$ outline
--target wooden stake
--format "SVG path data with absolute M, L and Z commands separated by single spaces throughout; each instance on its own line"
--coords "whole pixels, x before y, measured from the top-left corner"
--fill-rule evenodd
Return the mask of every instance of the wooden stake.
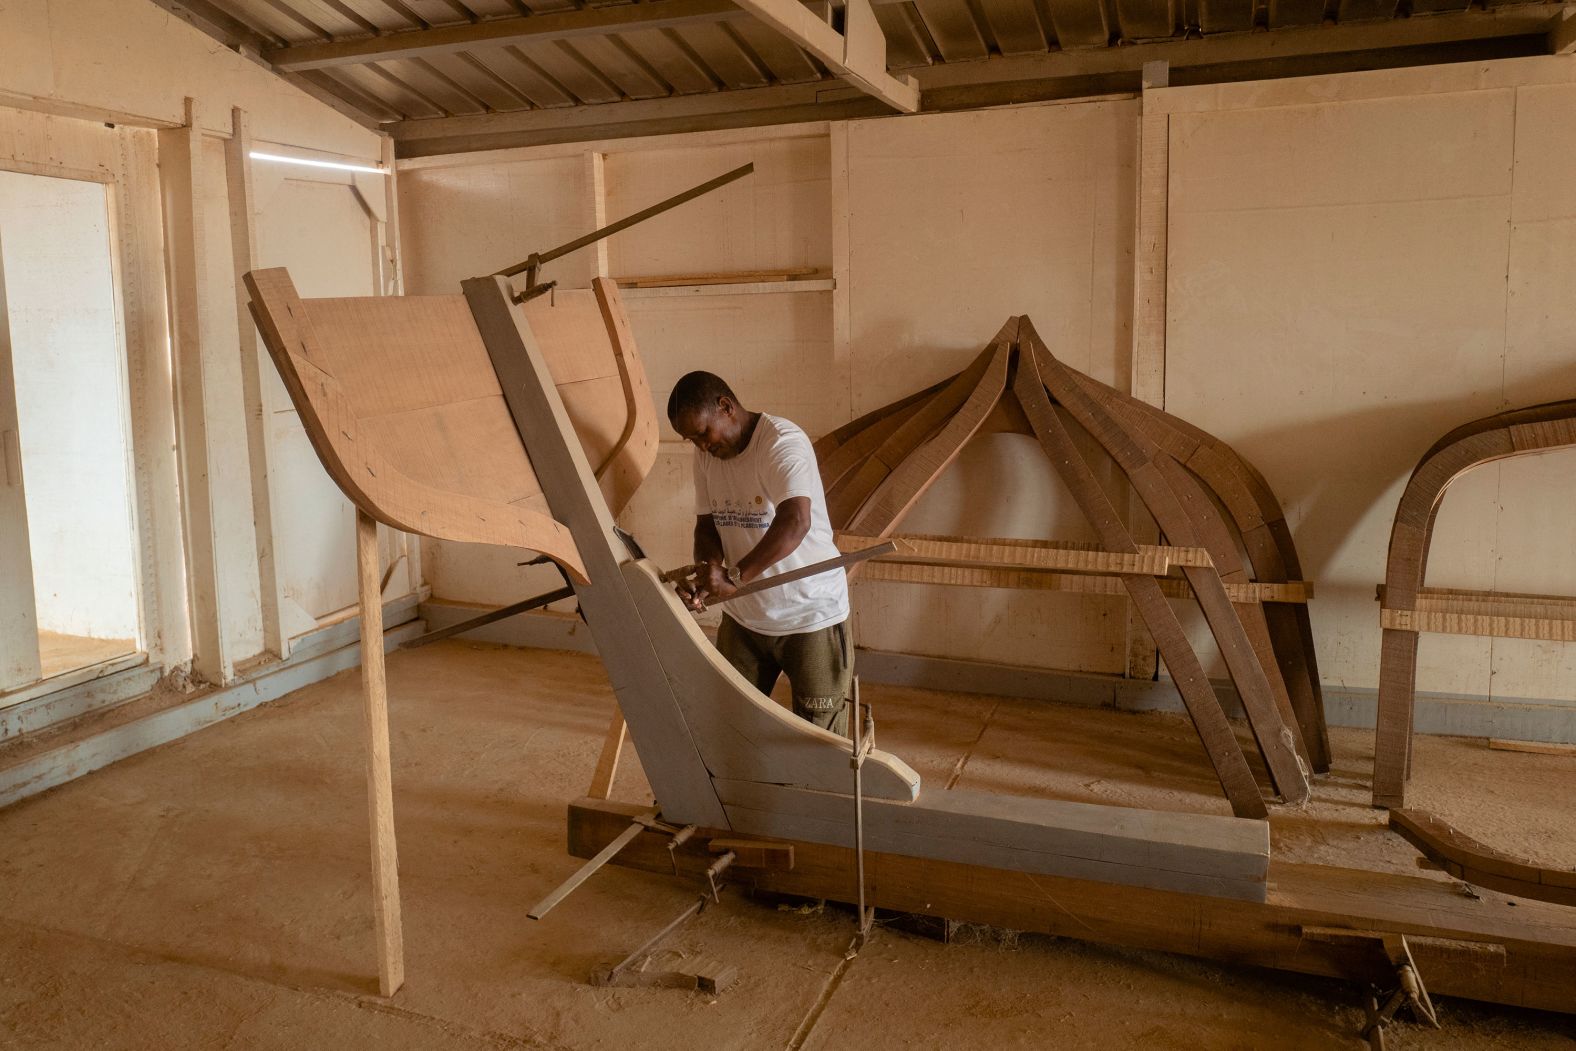
M 378 949 L 379 987 L 382 996 L 392 996 L 403 984 L 402 920 L 398 886 L 397 857 L 392 804 L 390 749 L 383 642 L 383 624 L 376 521 L 365 512 L 357 510 L 357 560 L 361 623 L 361 651 L 367 754 L 367 780 L 371 838 L 375 932 Z
M 605 800 L 609 798 L 627 732 L 622 710 L 616 706 L 592 781 L 587 793 L 590 798 Z

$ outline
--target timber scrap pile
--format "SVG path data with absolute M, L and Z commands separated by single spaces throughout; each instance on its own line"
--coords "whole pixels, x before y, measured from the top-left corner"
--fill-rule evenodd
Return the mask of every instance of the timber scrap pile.
M 968 367 L 944 381 L 838 428 L 816 443 L 832 523 L 843 547 L 863 547 L 875 538 L 894 538 L 899 551 L 863 566 L 866 579 L 1128 594 L 1143 619 L 1178 690 L 1234 813 L 1248 818 L 1266 815 L 1265 799 L 1169 598 L 1196 600 L 1229 669 L 1275 792 L 1294 805 L 1309 798 L 1309 775 L 1329 769 L 1329 747 L 1306 600 L 1310 595 L 1283 512 L 1263 477 L 1223 441 L 1064 365 L 1047 349 L 1027 317 L 1013 317 Z M 903 518 L 973 436 L 991 420 L 1034 436 L 1098 537 L 1095 546 L 1062 542 L 896 535 Z M 1099 480 L 1073 432 L 1086 431 L 1121 471 L 1169 544 L 1141 544 Z

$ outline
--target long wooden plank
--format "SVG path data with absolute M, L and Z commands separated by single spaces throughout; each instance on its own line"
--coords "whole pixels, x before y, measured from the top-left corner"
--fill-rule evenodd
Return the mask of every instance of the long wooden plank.
M 990 567 L 941 562 L 892 562 L 876 559 L 862 570 L 861 580 L 1029 590 L 1039 590 L 1089 594 L 1124 595 L 1128 592 L 1121 575 L 1099 574 L 1016 567 Z M 1232 602 L 1305 603 L 1312 594 L 1310 582 L 1291 582 L 1276 584 L 1249 583 L 1243 584 L 1224 584 Z M 1192 600 L 1195 596 L 1184 580 L 1168 577 L 1157 580 L 1165 597 L 1176 600 Z
M 537 14 L 522 18 L 495 19 L 458 25 L 386 33 L 375 36 L 265 49 L 263 59 L 278 71 L 287 73 L 398 59 L 423 58 L 475 49 L 523 43 L 538 43 L 637 30 L 662 30 L 681 26 L 740 20 L 749 16 L 736 5 L 724 0 L 665 0 L 636 6 Z
M 886 69 L 885 38 L 870 6 L 870 0 L 847 0 L 844 11 L 844 32 L 840 34 L 812 10 L 796 0 L 736 0 L 738 5 L 815 57 L 850 85 L 901 112 L 912 113 L 919 109 L 921 93 L 913 77 L 892 75 Z
M 1268 900 L 1257 903 L 866 851 L 867 899 L 879 907 L 1083 940 L 1345 979 L 1363 972 L 1363 949 L 1304 937 L 1306 928 L 1326 927 L 1408 935 L 1417 965 L 1434 993 L 1563 1012 L 1576 1012 L 1576 911 L 1536 901 L 1510 901 L 1489 889 L 1476 901 L 1437 879 L 1334 867 L 1270 862 Z M 753 885 L 763 890 L 844 901 L 853 887 L 854 851 L 824 844 L 794 843 L 793 870 L 749 873 Z M 574 856 L 589 857 L 627 827 L 638 807 L 583 799 L 569 806 L 569 849 Z M 654 872 L 673 872 L 665 837 L 647 831 L 624 849 L 615 863 Z M 698 879 L 712 859 L 708 847 L 711 833 L 704 831 L 678 849 L 680 876 Z M 1461 952 L 1461 942 L 1504 950 L 1503 965 L 1489 967 Z
M 1130 575 L 1122 580 L 1150 632 L 1177 688 L 1228 801 L 1237 816 L 1258 817 L 1267 813 L 1260 791 L 1199 659 L 1191 647 L 1175 611 L 1170 608 L 1158 583 L 1153 577 Z M 1045 452 L 1102 543 L 1110 550 L 1134 552 L 1138 547 L 1055 410 L 1047 394 L 1035 354 L 1020 352 L 1014 390 Z
M 356 550 L 361 623 L 360 627 L 368 801 L 373 881 L 374 931 L 378 956 L 379 989 L 382 996 L 390 997 L 404 982 L 402 922 L 392 798 L 392 781 L 385 668 L 381 584 L 376 520 L 358 510 L 356 525 Z
M 926 792 L 911 804 L 866 799 L 863 806 L 863 833 L 866 850 L 1127 884 L 1262 901 L 1270 852 L 1268 824 L 1264 821 L 952 790 Z M 738 832 L 766 837 L 853 847 L 852 798 L 779 785 L 718 779 L 718 789 Z
M 1293 732 L 1279 712 L 1268 679 L 1215 570 L 1187 567 L 1183 569 L 1232 677 L 1262 755 L 1276 787 L 1288 802 L 1299 803 L 1309 796 L 1308 774 L 1296 751 Z M 1038 338 L 1027 318 L 1020 328 L 1025 358 L 1032 357 L 1048 391 L 1106 449 L 1129 479 L 1162 530 L 1172 542 L 1185 546 L 1199 546 L 1196 524 L 1150 454 L 1131 433 L 1123 429 L 1090 398 Z
M 710 776 L 659 656 L 643 626 L 619 566 L 629 555 L 614 531 L 613 519 L 594 481 L 592 472 L 528 322 L 515 308 L 507 277 L 471 279 L 462 288 L 499 382 L 520 440 L 528 451 L 554 518 L 565 523 L 585 564 L 588 579 L 577 582 L 577 595 L 655 794 L 673 820 L 726 828 L 727 817 L 710 783 Z
M 1078 542 L 936 536 L 917 534 L 892 534 L 882 538 L 851 532 L 838 532 L 834 538 L 840 550 L 856 551 L 884 541 L 895 545 L 894 553 L 880 557 L 884 563 L 947 564 L 1041 569 L 1108 574 L 1144 574 L 1164 577 L 1173 565 L 1211 565 L 1208 553 L 1203 548 L 1178 548 L 1139 544 L 1136 552 L 1110 552 L 1093 545 Z

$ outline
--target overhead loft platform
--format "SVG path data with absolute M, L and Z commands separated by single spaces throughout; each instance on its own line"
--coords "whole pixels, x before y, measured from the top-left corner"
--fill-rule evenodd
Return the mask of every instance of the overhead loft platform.
M 1169 85 L 1190 85 L 1559 53 L 1576 49 L 1576 4 L 1498 3 L 1486 9 L 1457 0 L 1282 0 L 1189 8 L 1157 0 L 1112 6 L 1096 0 L 845 0 L 804 5 L 795 0 L 661 0 L 588 6 L 561 0 L 459 0 L 416 7 L 390 0 L 350 4 L 296 0 L 153 0 L 165 9 L 356 121 L 391 135 L 402 158 L 569 142 L 972 108 L 1138 91 L 1146 64 L 1167 63 Z

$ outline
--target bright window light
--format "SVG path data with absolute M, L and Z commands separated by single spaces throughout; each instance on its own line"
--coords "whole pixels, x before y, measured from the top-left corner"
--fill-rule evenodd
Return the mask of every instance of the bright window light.
M 378 167 L 279 155 L 254 151 L 248 155 L 253 159 L 301 165 L 313 167 L 383 175 L 387 175 L 388 171 Z

